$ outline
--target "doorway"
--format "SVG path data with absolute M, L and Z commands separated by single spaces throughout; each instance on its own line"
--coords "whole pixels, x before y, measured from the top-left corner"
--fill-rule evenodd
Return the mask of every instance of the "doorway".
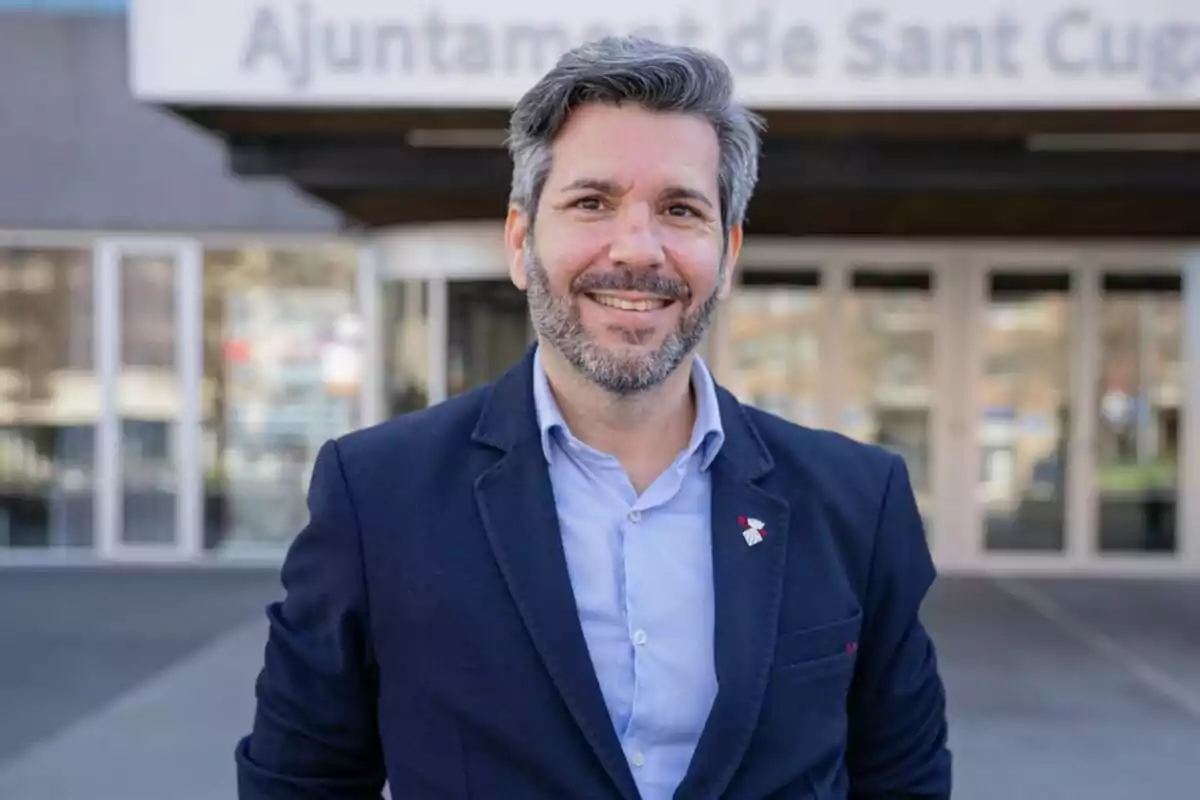
M 447 286 L 448 341 L 447 346 L 447 394 L 453 396 L 493 381 L 521 359 L 534 338 L 528 315 L 525 295 L 506 280 L 450 281 Z
M 523 357 L 533 338 L 524 295 L 506 279 L 466 278 L 460 280 L 396 278 L 386 277 L 380 284 L 380 355 L 383 365 L 379 402 L 383 414 L 390 417 L 424 408 L 492 381 Z
M 961 333 L 967 343 L 969 423 L 951 445 L 952 457 L 980 464 L 974 485 L 959 488 L 971 503 L 965 537 L 953 563 L 993 570 L 1010 566 L 1018 570 L 1148 572 L 1188 567 L 1188 534 L 1183 443 L 1187 424 L 1187 339 L 1184 286 L 1187 268 L 1183 254 L 1133 246 L 1082 246 L 1075 248 L 980 248 L 965 262 L 974 285 L 967 305 L 971 321 Z

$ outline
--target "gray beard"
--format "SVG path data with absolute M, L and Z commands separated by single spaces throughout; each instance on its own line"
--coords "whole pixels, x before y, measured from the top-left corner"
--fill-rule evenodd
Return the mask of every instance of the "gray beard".
M 614 395 L 624 397 L 644 392 L 661 384 L 701 342 L 719 302 L 718 294 L 725 267 L 722 261 L 717 287 L 703 303 L 689 314 L 684 314 L 656 351 L 625 355 L 612 351 L 595 341 L 582 324 L 577 290 L 560 297 L 553 292 L 545 269 L 532 251 L 532 244 L 526 244 L 525 267 L 528 285 L 526 291 L 532 325 L 541 340 L 556 349 L 571 365 L 592 382 Z M 613 290 L 658 291 L 670 296 L 683 294 L 686 302 L 686 287 L 652 276 L 624 272 L 614 276 L 605 276 L 604 287 Z M 643 344 L 650 331 L 631 331 L 624 332 L 625 340 L 631 345 Z

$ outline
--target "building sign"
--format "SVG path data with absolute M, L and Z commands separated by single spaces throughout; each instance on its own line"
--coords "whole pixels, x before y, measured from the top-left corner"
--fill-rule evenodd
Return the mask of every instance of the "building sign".
M 509 106 L 571 46 L 611 33 L 637 33 L 661 40 L 702 46 L 724 57 L 736 74 L 742 99 L 760 108 L 1011 108 L 1200 107 L 1200 3 L 1196 0 L 933 0 L 816 2 L 809 0 L 608 0 L 603 3 L 552 3 L 547 0 L 444 0 L 422 4 L 387 0 L 132 0 L 130 15 L 134 92 L 142 99 L 162 102 L 302 106 Z

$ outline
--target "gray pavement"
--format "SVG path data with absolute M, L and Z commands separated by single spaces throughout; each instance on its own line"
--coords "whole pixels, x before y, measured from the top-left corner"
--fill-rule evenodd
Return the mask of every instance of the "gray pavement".
M 169 667 L 180 664 L 206 645 L 245 623 L 262 618 L 264 604 L 281 594 L 277 570 L 101 567 L 57 568 L 0 570 L 0 720 L 0 767 L 23 751 L 88 717 Z
M 266 630 L 261 608 L 280 591 L 274 571 L 150 570 L 0 571 L 0 799 L 45 800 L 49 798 L 214 800 L 234 797 L 232 746 L 251 722 L 253 686 Z M 949 697 L 958 797 L 970 800 L 1135 800 L 1200 796 L 1200 581 L 941 579 L 931 595 L 924 615 L 937 640 Z

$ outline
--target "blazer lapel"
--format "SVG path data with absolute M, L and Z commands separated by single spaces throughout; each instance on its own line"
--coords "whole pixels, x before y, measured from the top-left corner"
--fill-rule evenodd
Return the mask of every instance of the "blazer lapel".
M 727 788 L 750 743 L 765 694 L 774 655 L 783 585 L 790 510 L 786 501 L 758 486 L 758 482 L 773 466 L 772 460 L 741 406 L 726 390 L 718 389 L 725 443 L 712 466 L 712 544 L 715 602 L 715 668 L 720 688 L 688 771 L 675 796 L 676 800 L 699 800 L 719 797 Z M 743 536 L 752 519 L 761 524 L 761 541 Z
M 494 385 L 474 434 L 474 439 L 504 452 L 501 458 L 475 481 L 476 500 L 494 555 L 532 640 L 548 672 L 576 722 L 624 798 L 636 800 L 638 792 L 606 707 L 582 631 L 567 566 L 547 465 L 541 447 L 533 401 L 532 356 L 528 356 Z

